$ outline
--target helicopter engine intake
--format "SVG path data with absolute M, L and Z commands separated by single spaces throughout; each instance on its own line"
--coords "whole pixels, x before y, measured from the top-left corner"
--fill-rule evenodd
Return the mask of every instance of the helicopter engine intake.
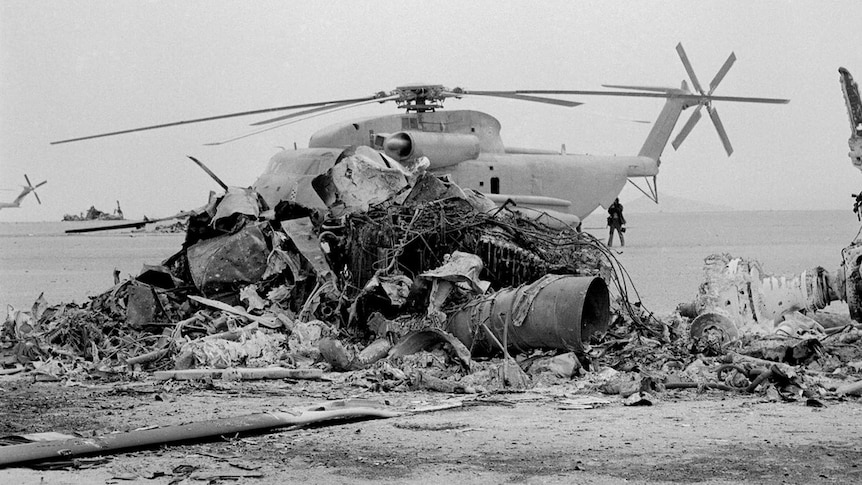
M 413 160 L 426 156 L 430 162 L 430 169 L 444 168 L 464 161 L 476 159 L 480 151 L 480 141 L 475 135 L 451 133 L 433 133 L 417 131 L 401 131 L 388 136 L 383 143 L 384 150 L 387 155 L 401 162 Z

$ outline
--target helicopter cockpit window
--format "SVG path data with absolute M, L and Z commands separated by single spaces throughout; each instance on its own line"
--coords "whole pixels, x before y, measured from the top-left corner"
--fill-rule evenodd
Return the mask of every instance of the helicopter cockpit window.
M 492 177 L 490 180 L 490 192 L 493 194 L 499 194 L 500 192 L 500 187 L 499 178 L 497 177 Z

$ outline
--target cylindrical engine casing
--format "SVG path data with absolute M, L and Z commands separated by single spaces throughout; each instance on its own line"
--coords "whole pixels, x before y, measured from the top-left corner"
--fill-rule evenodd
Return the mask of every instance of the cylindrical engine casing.
M 523 352 L 532 349 L 554 349 L 572 351 L 584 351 L 583 344 L 594 334 L 606 331 L 610 320 L 610 302 L 608 290 L 604 280 L 598 277 L 585 277 L 549 275 L 531 284 L 501 290 L 495 294 L 478 298 L 450 317 L 446 329 L 477 354 L 492 352 L 499 349 L 480 327 L 485 324 L 499 342 L 505 342 L 510 351 Z
M 480 143 L 478 137 L 468 134 L 423 132 L 419 131 L 401 131 L 388 136 L 384 142 L 384 150 L 387 155 L 399 161 L 404 162 L 424 157 L 428 158 L 431 170 L 450 166 L 468 160 L 476 159 L 480 151 Z

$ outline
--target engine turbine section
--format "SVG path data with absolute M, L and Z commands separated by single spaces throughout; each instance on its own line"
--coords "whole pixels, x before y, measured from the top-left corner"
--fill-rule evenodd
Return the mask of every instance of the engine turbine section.
M 480 149 L 479 139 L 474 135 L 450 133 L 434 133 L 415 131 L 401 131 L 388 136 L 383 143 L 384 150 L 387 155 L 401 162 L 407 162 L 426 156 L 430 162 L 430 170 L 447 167 L 468 160 L 472 160 L 478 157 Z

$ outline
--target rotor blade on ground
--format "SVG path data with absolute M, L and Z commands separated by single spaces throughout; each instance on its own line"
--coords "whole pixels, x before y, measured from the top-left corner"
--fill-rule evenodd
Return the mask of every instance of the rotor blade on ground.
M 136 221 L 134 222 L 122 223 L 103 226 L 79 228 L 80 229 L 73 229 L 65 230 L 64 233 L 69 234 L 104 231 L 109 230 L 117 229 L 134 228 L 138 229 L 142 228 L 151 221 Z
M 672 92 L 628 92 L 608 91 L 586 90 L 518 90 L 514 93 L 521 94 L 557 94 L 587 96 L 605 96 L 628 97 L 669 98 L 692 100 L 693 101 L 720 101 L 743 102 L 778 104 L 787 104 L 790 100 L 786 99 L 772 98 L 728 96 L 711 96 L 695 94 L 688 94 Z
M 329 110 L 312 114 L 302 118 L 295 118 L 276 125 L 261 129 L 232 138 L 216 142 L 205 143 L 206 146 L 216 146 L 225 144 L 242 139 L 287 125 L 299 122 L 322 115 L 345 109 L 356 107 L 361 105 L 388 101 L 398 99 L 399 95 L 391 95 L 379 98 L 375 98 L 361 102 L 350 104 Z
M 693 86 L 697 92 L 703 94 L 703 90 L 688 59 L 683 47 L 681 43 L 677 44 L 676 49 L 693 84 Z
M 734 152 L 729 139 L 717 112 L 717 110 L 711 106 L 708 106 L 707 109 L 711 119 L 722 142 L 726 151 L 727 155 L 729 156 Z
M 194 211 L 182 211 L 174 215 L 167 217 L 152 219 L 145 219 L 141 221 L 135 221 L 123 223 L 100 226 L 66 230 L 65 233 L 70 234 L 77 233 L 94 232 L 117 229 L 130 228 L 143 228 L 145 225 L 174 219 L 183 219 L 189 217 Z
M 339 108 L 343 106 L 356 103 L 351 101 L 351 102 L 338 103 L 317 107 L 286 115 L 249 124 L 251 126 L 257 126 L 299 117 L 318 112 Z
M 495 97 L 505 98 L 526 101 L 550 104 L 568 107 L 574 107 L 584 104 L 579 102 L 549 98 L 519 94 L 511 92 L 499 91 L 466 91 L 462 93 L 455 93 L 459 96 L 466 95 L 471 95 Z
M 672 142 L 672 146 L 676 151 L 682 143 L 695 126 L 702 116 L 701 111 L 704 105 L 698 105 L 697 107 L 678 134 Z
M 310 103 L 255 110 L 214 116 L 141 127 L 99 134 L 62 140 L 51 142 L 52 145 L 72 142 L 136 132 L 189 124 L 208 121 L 266 113 L 293 109 L 306 108 L 337 103 L 356 102 L 367 100 L 375 98 L 376 95 L 359 98 Z
M 710 95 L 714 92 L 715 89 L 725 76 L 730 68 L 736 60 L 735 54 L 732 52 L 720 69 L 716 74 L 713 79 L 710 83 L 710 88 L 707 94 Z

